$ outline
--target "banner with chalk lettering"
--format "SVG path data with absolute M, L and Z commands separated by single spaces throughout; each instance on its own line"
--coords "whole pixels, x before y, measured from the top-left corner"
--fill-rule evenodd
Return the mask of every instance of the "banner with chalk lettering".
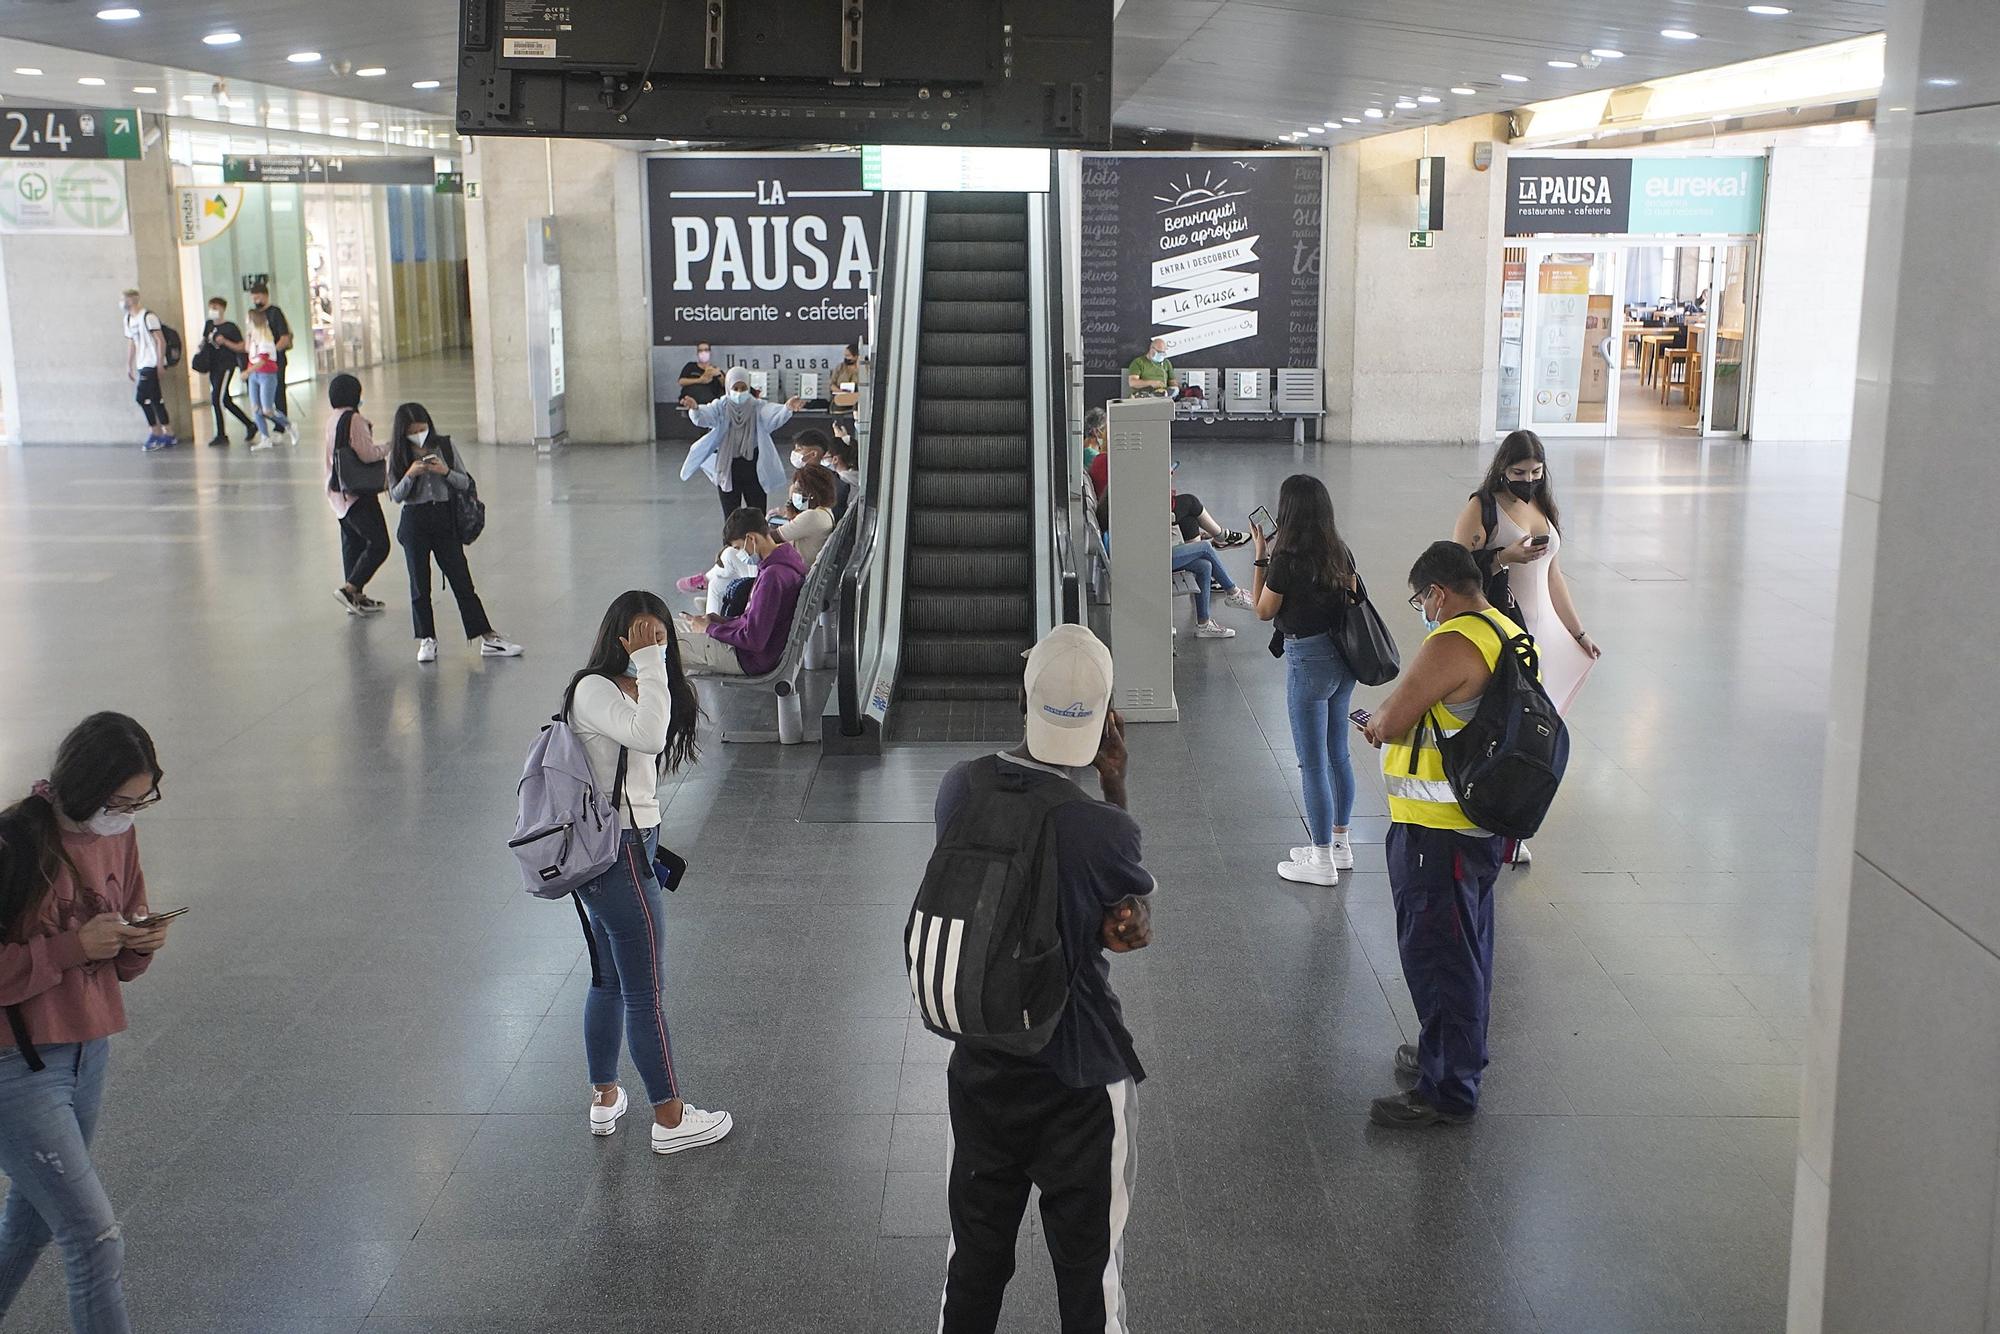
M 1319 359 L 1322 158 L 1317 154 L 1195 154 L 1086 154 L 1083 160 L 1081 291 L 1086 373 L 1113 376 L 1158 336 L 1178 367 L 1314 367 Z

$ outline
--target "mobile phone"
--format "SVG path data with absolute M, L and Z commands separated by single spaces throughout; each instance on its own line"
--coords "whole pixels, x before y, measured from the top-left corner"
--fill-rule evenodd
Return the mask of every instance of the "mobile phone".
M 670 892 L 677 890 L 679 884 L 684 877 L 688 868 L 688 862 L 663 844 L 657 847 L 654 858 L 655 876 L 663 888 Z
M 1549 545 L 1551 538 L 1548 534 L 1534 536 L 1529 538 L 1527 544 L 1530 548 L 1541 548 Z
M 187 905 L 170 910 L 153 913 L 139 918 L 131 919 L 127 924 L 133 928 L 148 929 L 156 927 L 187 912 Z
M 1365 709 L 1356 708 L 1349 715 L 1350 719 L 1357 727 L 1365 729 L 1370 723 L 1372 715 Z
M 1269 512 L 1267 507 L 1261 505 L 1252 511 L 1249 517 L 1250 522 L 1268 542 L 1275 534 L 1275 524 Z

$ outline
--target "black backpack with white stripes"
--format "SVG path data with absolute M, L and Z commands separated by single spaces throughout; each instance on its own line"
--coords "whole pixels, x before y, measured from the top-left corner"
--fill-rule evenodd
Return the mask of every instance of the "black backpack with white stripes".
M 1066 803 L 1090 798 L 1073 782 L 1034 772 L 994 756 L 973 763 L 968 770 L 969 795 L 938 838 L 905 928 L 905 958 L 914 997 L 929 1030 L 971 1047 L 1030 1056 L 1046 1047 L 1069 998 L 1069 972 L 1061 937 L 1053 812 Z

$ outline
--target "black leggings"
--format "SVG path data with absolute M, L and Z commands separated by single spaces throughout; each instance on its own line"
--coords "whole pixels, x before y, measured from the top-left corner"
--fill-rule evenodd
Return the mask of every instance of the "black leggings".
M 135 400 L 141 408 L 149 425 L 156 428 L 168 427 L 169 418 L 163 399 L 163 392 L 158 370 L 150 367 L 137 370 Z
M 1174 498 L 1171 505 L 1173 518 L 1178 526 L 1183 542 L 1195 541 L 1202 531 L 1199 520 L 1205 507 L 1198 497 L 1185 493 L 1179 493 Z
M 762 511 L 767 508 L 768 498 L 765 489 L 758 477 L 756 459 L 735 459 L 725 468 L 718 462 L 718 490 L 720 503 L 725 517 L 742 507 L 752 507 Z
M 355 498 L 347 514 L 340 519 L 343 568 L 346 583 L 358 592 L 363 589 L 387 558 L 390 547 L 389 535 L 378 495 L 370 494 Z
M 433 502 L 404 505 L 396 535 L 404 551 L 410 578 L 412 618 L 415 638 L 434 639 L 436 635 L 432 604 L 431 559 L 435 559 L 456 600 L 465 636 L 468 640 L 492 634 L 492 628 L 472 580 L 463 547 L 458 538 L 451 502 Z
M 252 421 L 230 396 L 230 387 L 235 368 L 231 366 L 224 366 L 208 372 L 210 387 L 209 399 L 214 417 L 216 440 L 223 440 L 226 435 L 225 409 L 241 423 L 248 439 L 256 436 L 256 428 Z M 217 351 L 216 356 L 225 355 Z

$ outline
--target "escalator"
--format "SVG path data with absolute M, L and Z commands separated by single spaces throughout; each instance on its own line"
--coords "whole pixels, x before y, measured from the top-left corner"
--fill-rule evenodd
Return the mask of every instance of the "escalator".
M 1022 194 L 933 194 L 928 199 L 910 474 L 902 663 L 896 696 L 906 700 L 1013 700 L 1021 687 L 1021 656 L 1037 638 L 1035 514 L 1028 242 L 1030 197 Z

